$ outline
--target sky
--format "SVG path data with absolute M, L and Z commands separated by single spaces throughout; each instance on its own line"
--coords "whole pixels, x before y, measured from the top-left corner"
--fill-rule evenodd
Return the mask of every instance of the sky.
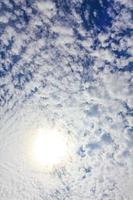
M 0 200 L 133 200 L 133 154 L 133 4 L 132 0 L 0 0 Z M 41 167 L 33 162 L 32 156 L 32 140 L 37 133 L 39 129 L 43 130 L 47 129 L 51 130 L 56 129 L 62 134 L 69 138 L 67 145 L 69 152 L 69 158 L 58 166 L 53 167 L 52 170 Z

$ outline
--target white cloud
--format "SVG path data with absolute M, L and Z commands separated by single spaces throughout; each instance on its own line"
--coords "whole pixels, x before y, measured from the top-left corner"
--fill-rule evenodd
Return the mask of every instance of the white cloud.
M 72 10 L 65 22 L 59 18 L 56 12 L 55 4 L 50 1 L 35 1 L 28 12 L 25 5 L 23 6 L 31 17 L 28 23 L 24 25 L 21 31 L 21 22 L 16 22 L 19 24 L 17 31 L 13 24 L 8 24 L 1 35 L 2 49 L 6 54 L 2 61 L 3 65 L 0 69 L 0 160 L 0 194 L 1 200 L 23 200 L 43 199 L 54 200 L 58 199 L 79 200 L 92 200 L 109 199 L 118 200 L 125 199 L 132 200 L 132 177 L 133 173 L 132 154 L 132 138 L 130 130 L 132 127 L 132 73 L 125 70 L 125 66 L 128 66 L 132 59 L 131 57 L 118 57 L 114 50 L 120 51 L 123 50 L 127 51 L 131 54 L 132 45 L 131 38 L 128 34 L 121 37 L 120 32 L 128 27 L 132 27 L 130 17 L 129 10 L 125 9 L 113 20 L 112 25 L 107 31 L 107 33 L 100 33 L 96 36 L 92 35 L 93 31 L 88 32 L 83 28 L 80 16 Z M 52 172 L 44 171 L 35 167 L 28 156 L 30 151 L 30 139 L 38 128 L 47 126 L 54 127 L 64 130 L 65 134 L 69 135 L 74 144 L 74 151 L 73 155 L 66 165 L 55 169 Z M 75 28 L 81 37 L 81 41 L 75 34 Z M 94 49 L 94 41 L 96 38 L 98 42 Z M 23 4 L 23 1 L 17 1 L 17 5 Z M 128 7 L 125 1 L 122 1 L 125 7 Z M 19 8 L 16 13 L 20 17 Z M 71 4 L 82 2 L 72 1 Z M 38 12 L 31 13 L 36 8 Z M 12 64 L 12 68 L 8 67 L 8 64 Z M 70 24 L 68 18 L 72 20 Z M 10 14 L 11 18 L 14 14 Z
M 41 13 L 42 14 L 48 17 L 52 17 L 53 15 L 54 13 L 55 15 L 55 5 L 50 1 L 44 1 L 46 2 L 42 1 L 39 1 L 34 4 L 36 5 L 38 9 Z

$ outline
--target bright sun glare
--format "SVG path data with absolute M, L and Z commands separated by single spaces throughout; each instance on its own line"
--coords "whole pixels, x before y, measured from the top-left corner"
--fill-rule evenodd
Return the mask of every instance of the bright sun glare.
M 67 141 L 65 137 L 60 133 L 55 130 L 39 130 L 39 131 L 35 139 L 33 146 L 33 151 L 35 159 L 40 165 L 47 166 L 54 165 L 58 164 L 66 158 L 67 154 Z

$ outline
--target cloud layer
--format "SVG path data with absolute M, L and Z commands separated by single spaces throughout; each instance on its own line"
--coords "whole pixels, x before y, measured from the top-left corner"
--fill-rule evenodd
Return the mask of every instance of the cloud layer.
M 116 0 L 111 3 L 108 1 L 97 1 L 78 0 L 66 1 L 54 0 L 56 1 L 26 0 L 5 0 L 0 2 L 0 99 L 0 196 L 1 200 L 48 200 L 82 200 L 132 200 L 133 194 L 132 190 L 133 184 L 133 110 L 132 106 L 133 98 L 133 80 L 132 76 L 133 68 L 132 64 L 133 60 L 132 54 L 133 50 L 132 33 L 133 28 L 132 21 L 132 10 L 133 8 L 131 0 Z M 75 146 L 74 152 L 71 158 L 67 164 L 50 172 L 35 169 L 30 163 L 29 158 L 26 153 L 30 151 L 29 141 L 36 129 L 47 126 L 61 129 L 70 136 Z

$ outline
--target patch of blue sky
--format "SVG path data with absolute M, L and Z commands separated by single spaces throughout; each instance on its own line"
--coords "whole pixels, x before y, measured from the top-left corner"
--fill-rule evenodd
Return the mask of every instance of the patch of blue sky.
M 25 84 L 29 82 L 32 78 L 32 73 L 28 70 L 24 70 L 24 71 L 17 74 L 14 75 L 16 76 L 12 76 L 12 82 L 14 83 L 14 87 L 18 89 L 22 89 L 20 90 L 24 89 Z

